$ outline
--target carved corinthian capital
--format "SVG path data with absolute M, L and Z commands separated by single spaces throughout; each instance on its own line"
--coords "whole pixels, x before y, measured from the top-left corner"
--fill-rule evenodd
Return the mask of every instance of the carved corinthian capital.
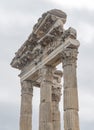
M 77 48 L 73 49 L 71 48 L 67 48 L 63 51 L 62 51 L 61 55 L 62 59 L 63 67 L 67 65 L 71 65 L 75 63 L 76 66 L 77 55 L 78 53 L 78 49 Z
M 28 94 L 33 95 L 33 87 L 31 81 L 23 81 L 21 84 L 21 93 L 24 94 Z

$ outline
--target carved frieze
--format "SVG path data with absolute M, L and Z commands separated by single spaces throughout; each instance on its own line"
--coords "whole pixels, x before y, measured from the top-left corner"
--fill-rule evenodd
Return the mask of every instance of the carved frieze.
M 62 40 L 65 41 L 66 38 L 69 38 L 76 39 L 77 35 L 76 30 L 74 28 L 70 27 L 69 29 L 65 30 L 62 36 Z
M 48 11 L 48 12 L 43 14 L 41 18 L 40 17 L 37 24 L 35 24 L 35 25 L 32 32 L 28 38 L 18 51 L 15 54 L 15 56 L 11 63 L 12 67 L 19 69 L 23 69 L 25 66 L 33 61 L 34 62 L 35 60 L 35 64 L 39 62 L 40 62 L 41 58 L 42 60 L 42 54 L 43 56 L 45 52 L 43 52 L 42 48 L 43 48 L 42 46 L 45 45 L 49 44 L 50 43 L 57 40 L 57 36 L 59 39 L 63 31 L 63 24 L 65 23 L 66 19 L 66 14 L 63 12 L 59 10 L 53 9 L 55 10 Z M 37 45 L 38 47 L 40 44 L 41 46 L 41 49 L 36 49 Z M 47 54 L 52 51 L 52 50 L 53 49 L 49 50 Z
M 59 26 L 55 28 L 49 33 L 55 38 L 55 37 L 59 37 L 63 34 L 63 30 L 62 26 Z
M 46 19 L 45 22 L 40 28 L 37 33 L 37 37 L 40 38 L 44 35 L 45 35 L 45 32 L 46 34 L 54 23 L 55 22 L 52 18 L 50 14 Z
M 64 12 L 57 10 L 52 10 L 45 13 L 44 13 L 40 19 L 39 19 L 37 24 L 34 26 L 33 31 L 30 35 L 29 37 L 21 47 L 15 54 L 15 56 L 11 63 L 12 67 L 19 69 L 21 69 L 21 70 L 25 67 L 32 62 L 33 63 L 36 65 L 43 60 L 43 58 L 47 57 L 50 54 L 59 46 L 65 42 L 65 40 L 70 38 L 72 39 L 76 39 L 76 30 L 70 27 L 69 29 L 65 30 L 63 28 L 63 24 L 65 23 L 66 19 L 66 14 Z M 63 61 L 65 56 L 65 52 L 62 53 L 63 57 Z M 69 51 L 66 52 L 69 53 Z M 70 49 L 72 48 L 71 46 Z M 67 59 L 69 58 L 68 56 Z

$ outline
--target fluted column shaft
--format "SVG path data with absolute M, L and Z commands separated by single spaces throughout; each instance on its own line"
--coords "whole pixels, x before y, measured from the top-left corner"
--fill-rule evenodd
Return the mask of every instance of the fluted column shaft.
M 53 76 L 53 80 L 52 93 L 52 118 L 53 126 L 53 130 L 61 130 L 61 125 L 60 116 L 59 103 L 61 99 L 61 91 L 62 85 L 60 84 L 61 82 L 62 75 L 62 71 L 56 70 L 55 71 Z
M 41 70 L 41 78 L 42 78 L 40 86 L 40 106 L 39 121 L 39 130 L 53 130 L 52 119 L 52 89 L 51 91 L 52 87 L 52 75 L 53 77 L 52 72 L 52 67 L 50 66 L 44 66 Z
M 52 100 L 52 120 L 53 126 L 53 130 L 61 130 L 61 126 L 60 115 L 59 105 L 59 101 L 54 100 L 56 99 L 56 98 Z M 57 92 L 58 94 L 58 89 Z M 54 97 L 53 96 L 53 98 L 54 98 Z
M 79 124 L 78 109 L 79 109 L 78 106 L 78 99 L 77 84 L 76 69 L 77 54 L 78 52 L 77 53 L 77 48 L 73 49 L 75 48 L 67 48 L 66 50 L 62 52 L 62 60 L 63 66 L 64 82 L 64 95 L 63 93 L 64 97 L 64 130 L 79 130 Z
M 23 81 L 21 84 L 22 89 L 21 90 L 21 103 L 20 118 L 20 130 L 32 130 L 32 103 L 33 89 L 31 81 Z

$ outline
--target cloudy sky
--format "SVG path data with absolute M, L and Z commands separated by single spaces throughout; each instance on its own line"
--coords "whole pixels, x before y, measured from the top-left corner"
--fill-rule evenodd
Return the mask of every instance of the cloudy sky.
M 20 72 L 17 70 L 10 67 L 10 63 L 12 59 L 14 56 L 14 54 L 27 38 L 30 33 L 32 32 L 32 28 L 37 21 L 37 20 L 41 15 L 43 13 L 47 11 L 48 10 L 53 9 L 55 8 L 60 9 L 67 13 L 67 21 L 65 26 L 65 30 L 66 29 L 71 26 L 75 28 L 76 29 L 78 34 L 78 38 L 80 42 L 79 54 L 78 59 L 78 66 L 77 71 L 78 81 L 79 101 L 80 113 L 79 111 L 80 121 L 80 129 L 83 130 L 94 130 L 94 42 L 94 9 L 94 5 L 93 0 L 70 0 L 72 1 L 66 0 L 0 0 L 0 44 L 1 49 L 0 54 L 1 52 L 0 61 L 0 71 L 1 75 L 0 86 L 0 130 L 18 130 L 19 128 L 19 123 L 20 101 L 20 88 L 19 77 L 17 76 Z M 34 89 L 33 107 L 33 130 L 38 130 L 38 118 L 39 91 L 38 89 Z M 61 112 L 63 111 L 61 107 L 60 108 Z M 63 126 L 63 120 L 62 122 L 62 128 Z M 63 106 L 62 104 L 61 102 L 61 106 Z

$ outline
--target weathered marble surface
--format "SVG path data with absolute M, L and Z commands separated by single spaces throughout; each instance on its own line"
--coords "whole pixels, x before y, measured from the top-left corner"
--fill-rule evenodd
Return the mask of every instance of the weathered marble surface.
M 63 100 L 64 108 L 63 107 L 64 113 L 64 130 L 79 130 L 79 118 L 78 113 L 79 109 L 78 102 L 77 79 L 76 74 L 77 63 L 78 48 L 80 44 L 78 40 L 77 39 L 77 34 L 75 29 L 71 27 L 65 30 L 64 25 L 66 21 L 67 15 L 62 11 L 55 9 L 53 9 L 43 14 L 41 18 L 38 19 L 38 21 L 33 28 L 33 31 L 25 42 L 15 54 L 15 56 L 11 62 L 11 66 L 17 69 L 21 70 L 21 72 L 19 76 L 20 77 L 22 90 L 21 93 L 21 102 L 20 123 L 20 130 L 32 130 L 32 103 L 33 91 L 33 87 L 39 87 L 40 89 L 40 96 L 39 117 L 39 130 L 61 130 L 61 123 L 63 123 L 60 119 L 60 114 L 59 105 L 61 98 L 61 92 L 62 86 L 64 87 L 63 92 L 64 102 Z M 56 66 L 61 63 L 62 63 L 63 68 L 63 72 L 56 69 Z M 62 85 L 61 86 L 61 81 L 62 75 L 64 80 L 64 85 Z

